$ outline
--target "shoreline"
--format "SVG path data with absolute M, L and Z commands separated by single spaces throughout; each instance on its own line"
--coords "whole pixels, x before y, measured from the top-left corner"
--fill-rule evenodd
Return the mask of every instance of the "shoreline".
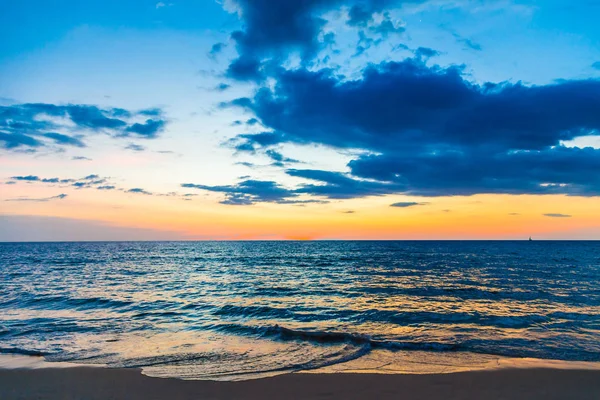
M 153 366 L 143 366 L 135 368 L 115 368 L 102 364 L 47 361 L 44 356 L 37 356 L 18 354 L 0 354 L 0 370 L 42 370 L 83 368 L 117 370 L 139 370 L 142 375 L 152 378 L 171 379 L 190 381 L 206 381 L 221 382 L 248 381 L 292 374 L 324 375 L 335 374 L 410 375 L 438 375 L 471 372 L 482 372 L 512 370 L 547 370 L 600 371 L 600 362 L 574 361 L 528 358 L 514 358 L 464 352 L 450 353 L 442 353 L 422 351 L 395 351 L 376 350 L 355 359 L 312 369 L 271 371 L 197 378 L 157 373 Z
M 70 399 L 104 400 L 111 399 L 189 400 L 194 399 L 358 399 L 372 398 L 381 399 L 442 399 L 446 400 L 505 399 L 597 399 L 600 394 L 600 370 L 526 369 L 512 368 L 439 374 L 293 373 L 267 378 L 236 382 L 194 381 L 171 378 L 154 378 L 143 375 L 139 369 L 123 369 L 72 367 L 73 368 L 0 369 L 0 398 L 7 400 L 43 398 L 47 400 Z

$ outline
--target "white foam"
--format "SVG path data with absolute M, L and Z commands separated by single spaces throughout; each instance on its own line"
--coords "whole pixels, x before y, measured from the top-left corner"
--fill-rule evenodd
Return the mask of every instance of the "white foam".
M 86 364 L 81 364 L 66 362 L 49 362 L 44 359 L 44 357 L 39 356 L 35 356 L 11 354 L 0 354 L 0 369 L 29 369 L 52 368 L 61 368 L 84 367 L 91 367 L 92 365 Z M 94 366 L 102 366 L 100 365 L 93 365 Z

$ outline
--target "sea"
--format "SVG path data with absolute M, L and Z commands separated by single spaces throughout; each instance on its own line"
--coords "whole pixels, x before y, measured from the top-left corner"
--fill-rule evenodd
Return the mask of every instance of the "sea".
M 188 379 L 239 380 L 280 374 L 352 366 L 351 370 L 385 371 L 394 365 L 403 372 L 444 371 L 497 362 L 507 358 L 600 363 L 600 242 L 588 241 L 259 241 L 187 242 L 0 243 L 0 354 L 37 357 L 48 363 L 73 363 L 115 368 L 140 368 L 147 375 Z

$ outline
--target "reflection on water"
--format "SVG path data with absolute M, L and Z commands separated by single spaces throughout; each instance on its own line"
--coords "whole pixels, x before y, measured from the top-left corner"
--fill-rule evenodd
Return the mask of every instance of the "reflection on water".
M 44 355 L 47 360 L 93 363 L 117 367 L 143 367 L 147 374 L 188 378 L 235 379 L 253 374 L 268 374 L 325 367 L 335 370 L 346 360 L 345 368 L 370 369 L 367 365 L 396 365 L 399 358 L 406 365 L 442 365 L 449 359 L 458 369 L 497 362 L 499 356 L 600 362 L 600 242 L 348 242 L 215 242 L 0 244 L 0 353 Z

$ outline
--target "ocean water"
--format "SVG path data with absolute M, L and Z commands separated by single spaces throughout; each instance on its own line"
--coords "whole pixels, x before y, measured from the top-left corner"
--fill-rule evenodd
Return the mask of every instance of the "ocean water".
M 140 367 L 150 375 L 179 377 L 187 379 L 235 379 L 283 372 L 307 370 L 368 358 L 373 352 L 384 351 L 391 357 L 405 358 L 417 353 L 427 359 L 467 359 L 471 357 L 528 357 L 556 360 L 600 362 L 600 242 L 489 242 L 485 241 L 445 242 L 372 241 L 262 242 L 117 242 L 95 243 L 0 243 L 0 353 L 44 356 L 47 361 L 99 364 L 110 367 Z

